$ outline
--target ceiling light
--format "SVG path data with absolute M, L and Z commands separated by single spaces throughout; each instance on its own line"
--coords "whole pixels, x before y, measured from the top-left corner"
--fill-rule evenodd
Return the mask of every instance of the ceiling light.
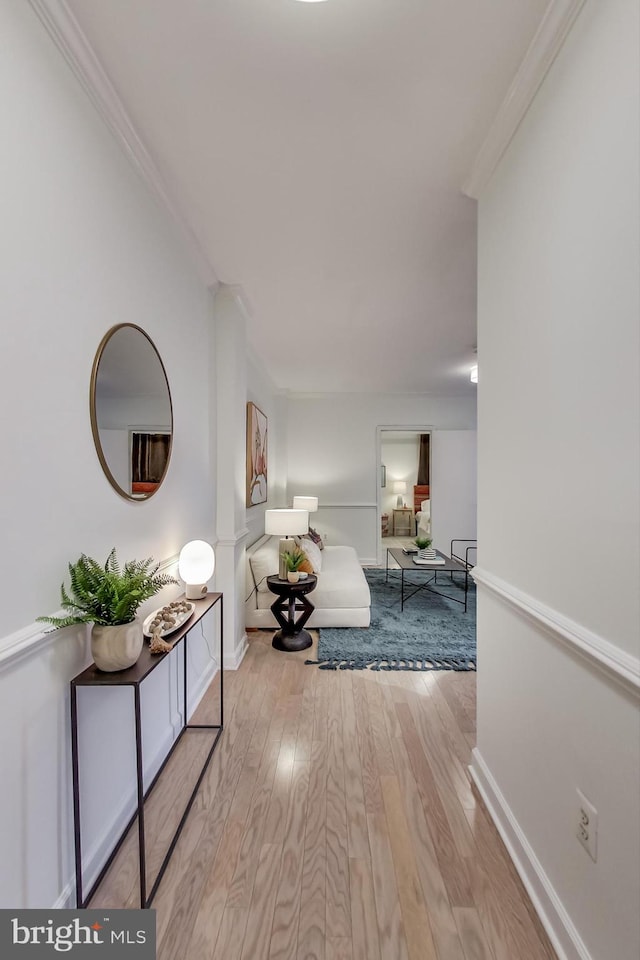
M 478 366 L 477 364 L 471 367 L 470 374 L 470 379 L 472 383 L 478 383 Z

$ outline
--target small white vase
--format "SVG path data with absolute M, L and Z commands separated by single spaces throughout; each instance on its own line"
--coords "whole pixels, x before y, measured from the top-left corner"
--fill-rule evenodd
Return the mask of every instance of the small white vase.
M 290 583 L 298 583 L 300 575 L 298 571 L 288 571 L 287 578 Z
M 136 663 L 142 651 L 144 641 L 142 625 L 138 620 L 126 624 L 110 625 L 102 625 L 94 624 L 91 633 L 91 650 L 94 661 L 97 667 L 104 672 L 113 672 L 129 668 Z
M 418 558 L 422 560 L 432 560 L 436 558 L 436 553 L 434 548 L 428 547 L 430 548 L 422 548 L 418 550 Z

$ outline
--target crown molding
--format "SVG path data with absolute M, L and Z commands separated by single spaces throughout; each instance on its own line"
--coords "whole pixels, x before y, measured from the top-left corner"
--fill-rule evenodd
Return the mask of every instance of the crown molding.
M 540 86 L 564 43 L 586 0 L 551 0 L 538 29 L 481 146 L 469 175 L 462 186 L 462 193 L 477 200 L 489 182 L 496 168 L 530 106 Z
M 139 174 L 147 184 L 157 199 L 170 215 L 203 281 L 212 289 L 218 285 L 217 277 L 201 244 L 169 190 L 162 175 L 134 126 L 117 92 L 79 24 L 64 0 L 28 0 L 31 6 L 67 62 L 79 83 Z

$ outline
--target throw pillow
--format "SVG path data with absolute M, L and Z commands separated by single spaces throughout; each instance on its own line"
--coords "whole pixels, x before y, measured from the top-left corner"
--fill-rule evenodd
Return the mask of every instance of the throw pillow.
M 302 537 L 297 541 L 299 546 L 305 553 L 308 560 L 313 568 L 312 572 L 316 574 L 320 573 L 322 565 L 322 557 L 318 546 L 312 541 L 305 537 Z
M 324 543 L 319 533 L 313 528 L 309 527 L 308 533 L 304 536 L 314 542 L 318 546 L 320 550 L 324 550 Z

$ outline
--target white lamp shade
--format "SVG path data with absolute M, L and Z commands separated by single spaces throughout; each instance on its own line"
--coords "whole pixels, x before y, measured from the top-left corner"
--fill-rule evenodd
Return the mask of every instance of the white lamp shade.
M 403 494 L 407 492 L 407 485 L 406 481 L 398 480 L 400 481 L 394 481 L 393 492 L 397 494 Z
M 269 535 L 290 536 L 300 535 L 307 533 L 309 524 L 309 515 L 307 509 L 273 509 L 265 511 L 265 534 Z
M 293 508 L 306 510 L 310 513 L 318 511 L 318 497 L 310 496 L 293 496 Z
M 178 563 L 179 575 L 185 583 L 185 594 L 188 599 L 195 599 L 206 594 L 206 585 L 213 575 L 215 567 L 215 556 L 214 551 L 210 544 L 201 540 L 195 540 L 187 543 L 181 550 Z

